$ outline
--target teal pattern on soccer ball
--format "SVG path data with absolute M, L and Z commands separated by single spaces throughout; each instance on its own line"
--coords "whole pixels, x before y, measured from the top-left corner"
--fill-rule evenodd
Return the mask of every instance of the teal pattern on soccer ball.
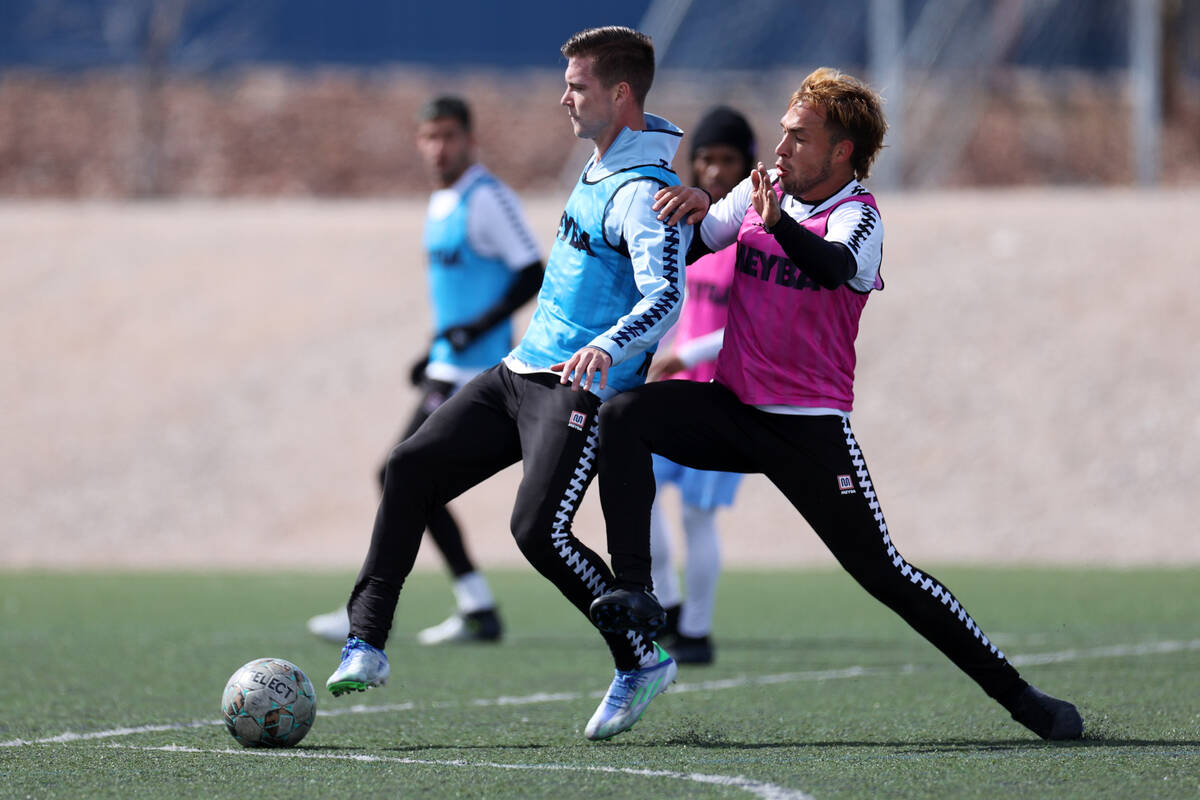
M 230 677 L 222 696 L 222 716 L 228 731 L 242 745 L 248 747 L 292 747 L 302 740 L 315 721 L 316 699 L 312 683 L 301 669 L 286 660 L 275 658 L 262 658 L 246 663 Z

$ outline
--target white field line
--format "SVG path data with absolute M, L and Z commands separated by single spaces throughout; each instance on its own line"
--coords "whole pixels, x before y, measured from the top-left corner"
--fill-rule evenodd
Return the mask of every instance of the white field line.
M 1086 659 L 1154 655 L 1200 650 L 1200 639 L 1189 641 L 1173 641 L 1153 642 L 1134 645 L 1118 645 L 1077 650 L 1073 649 L 1051 653 L 1016 656 L 1008 660 L 1015 666 L 1026 666 L 1065 662 Z
M 110 744 L 109 748 L 154 752 L 190 753 L 256 757 L 354 761 L 366 763 L 387 763 L 444 767 L 489 768 L 507 770 L 524 770 L 544 772 L 590 772 L 673 779 L 740 789 L 764 800 L 813 800 L 811 796 L 803 792 L 739 776 L 716 775 L 660 770 L 626 768 L 590 765 L 548 764 L 525 764 L 460 760 L 440 760 L 358 754 L 332 754 L 286 750 L 208 749 L 172 745 L 156 747 Z
M 910 664 L 894 667 L 872 667 L 854 666 L 842 669 L 806 671 L 755 676 L 744 676 L 693 683 L 677 683 L 671 687 L 671 692 L 717 691 L 755 686 L 908 674 L 918 671 L 920 667 Z M 1200 639 L 1185 641 L 1168 641 L 1095 647 L 1013 657 L 1008 660 L 1016 666 L 1042 665 L 1092 659 L 1159 655 L 1200 650 Z M 223 725 L 221 720 L 125 727 L 83 733 L 65 732 L 54 736 L 30 740 L 16 739 L 0 742 L 0 748 L 75 742 L 202 727 Z M 453 708 L 465 705 L 480 707 L 495 706 L 512 706 L 571 701 L 603 697 L 604 691 L 592 692 L 537 693 L 523 696 L 503 696 L 462 701 L 438 701 L 428 704 L 432 708 Z M 410 711 L 419 708 L 413 701 L 395 704 L 369 705 L 361 704 L 317 712 L 319 717 Z

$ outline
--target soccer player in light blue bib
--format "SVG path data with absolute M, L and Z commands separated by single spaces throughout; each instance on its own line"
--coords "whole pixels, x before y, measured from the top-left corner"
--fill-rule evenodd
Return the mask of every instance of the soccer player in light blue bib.
M 594 141 L 595 149 L 564 208 L 530 326 L 515 349 L 500 363 L 467 383 L 394 450 L 387 463 L 384 491 L 368 553 L 349 600 L 350 633 L 340 664 L 326 684 L 335 695 L 383 684 L 391 670 L 384 649 L 403 582 L 412 568 L 430 511 L 518 460 L 524 472 L 510 517 L 511 531 L 524 556 L 586 617 L 594 600 L 616 587 L 608 565 L 573 534 L 571 523 L 596 470 L 599 407 L 610 396 L 642 384 L 656 343 L 678 316 L 683 298 L 683 257 L 690 243 L 691 227 L 662 223 L 652 207 L 658 189 L 679 184 L 670 166 L 683 133 L 675 125 L 642 110 L 654 75 L 654 52 L 649 38 L 628 28 L 608 27 L 585 30 L 564 43 L 566 89 L 561 100 L 577 137 Z M 584 729 L 587 739 L 604 739 L 629 729 L 676 676 L 676 662 L 644 634 L 602 634 L 614 659 L 615 672 L 607 693 Z
M 439 406 L 476 375 L 500 362 L 511 350 L 513 335 L 511 315 L 539 291 L 543 268 L 539 249 L 514 193 L 474 159 L 475 143 L 469 106 L 459 97 L 441 96 L 430 100 L 420 111 L 416 145 L 435 188 L 430 197 L 423 236 L 434 330 L 432 345 L 412 368 L 411 381 L 422 390 L 421 402 L 398 441 L 412 435 Z M 449 619 L 419 632 L 417 641 L 429 645 L 460 641 L 497 642 L 503 630 L 490 587 L 469 556 L 457 521 L 444 504 L 433 507 L 427 521 L 428 531 L 452 574 L 456 609 Z M 344 608 L 309 619 L 309 630 L 322 638 L 343 643 L 349 632 L 349 612 Z M 381 490 L 385 485 L 386 461 L 378 473 Z

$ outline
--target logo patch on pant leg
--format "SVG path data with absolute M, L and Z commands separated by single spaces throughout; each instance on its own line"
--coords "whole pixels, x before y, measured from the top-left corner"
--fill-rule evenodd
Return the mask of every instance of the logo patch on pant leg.
M 568 426 L 579 431 L 583 431 L 586 423 L 587 417 L 585 413 L 577 411 L 571 411 L 568 421 Z
M 431 414 L 439 408 L 448 399 L 445 393 L 435 390 L 428 393 L 424 399 L 422 406 L 422 410 L 427 414 Z
M 851 475 L 837 475 L 838 486 L 841 494 L 851 494 L 855 493 L 854 483 Z

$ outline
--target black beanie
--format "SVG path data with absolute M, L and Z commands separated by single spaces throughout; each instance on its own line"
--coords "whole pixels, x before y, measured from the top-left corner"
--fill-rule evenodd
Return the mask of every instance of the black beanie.
M 744 156 L 748 168 L 754 165 L 755 147 L 754 135 L 746 119 L 738 112 L 724 106 L 718 106 L 706 113 L 697 124 L 692 135 L 690 157 L 694 160 L 697 150 L 701 147 L 717 144 L 732 146 Z

